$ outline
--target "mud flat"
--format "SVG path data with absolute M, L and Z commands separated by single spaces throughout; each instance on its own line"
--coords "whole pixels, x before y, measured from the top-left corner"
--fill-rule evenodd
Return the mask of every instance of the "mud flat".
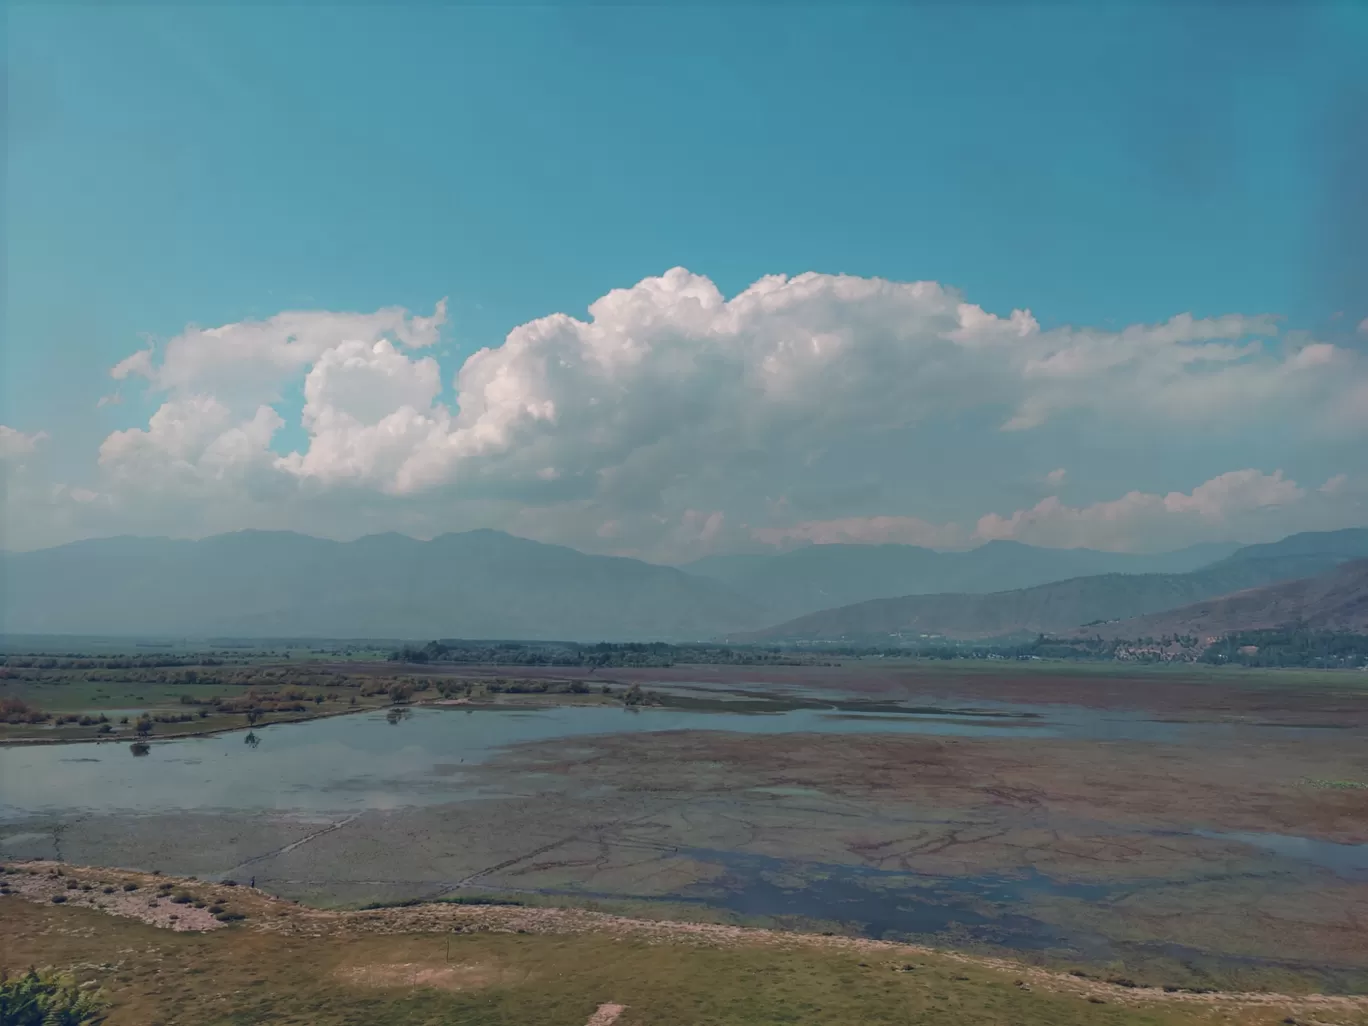
M 776 695 L 772 712 L 542 708 L 535 710 L 420 709 L 395 724 L 371 714 L 258 730 L 256 746 L 235 735 L 155 744 L 142 758 L 115 744 L 0 751 L 0 854 L 251 882 L 263 891 L 322 907 L 443 898 L 517 900 L 529 906 L 574 906 L 650 919 L 774 927 L 892 942 L 917 942 L 1048 966 L 1123 972 L 1137 980 L 1188 988 L 1368 991 L 1368 787 L 1368 736 L 1359 720 L 1359 692 L 1284 686 L 1217 694 L 1207 680 L 1160 680 L 1168 696 L 1152 710 L 1132 686 L 1127 700 L 1083 702 L 1078 690 L 1112 688 L 1111 676 L 1029 703 L 1014 678 L 953 689 L 954 681 L 859 693 L 905 710 L 868 713 L 792 703 L 797 685 L 783 681 L 729 681 L 732 701 Z M 656 685 L 717 687 L 717 682 L 670 680 Z

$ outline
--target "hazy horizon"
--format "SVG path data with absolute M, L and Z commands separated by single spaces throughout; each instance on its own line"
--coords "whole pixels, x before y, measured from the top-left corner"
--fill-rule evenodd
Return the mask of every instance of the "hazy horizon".
M 659 562 L 655 565 L 683 567 L 715 558 L 758 556 L 777 556 L 812 548 L 847 546 L 870 547 L 893 546 L 946 554 L 967 553 L 989 546 L 1006 544 L 1025 545 L 1031 548 L 1066 552 L 1084 550 L 1112 555 L 1161 556 L 1196 550 L 1235 548 L 1282 540 L 1287 534 L 1250 541 L 1227 539 L 1196 542 L 1174 548 L 1145 551 L 1095 548 L 1082 545 L 1048 545 L 1020 542 L 1013 539 L 987 539 L 962 547 L 949 548 L 900 542 L 871 541 L 867 542 L 796 540 L 769 546 L 752 545 L 723 552 L 715 552 L 675 562 Z M 544 540 L 495 527 L 480 527 L 422 535 L 396 530 L 385 530 L 339 537 L 290 528 L 243 527 L 234 530 L 197 535 L 144 534 L 131 532 L 87 536 L 29 549 L 0 549 L 0 553 L 22 553 L 83 543 L 125 539 L 197 542 L 224 536 L 256 533 L 265 534 L 287 534 L 342 544 L 386 536 L 396 536 L 425 544 L 445 536 L 489 532 L 546 545 L 558 545 L 584 554 L 636 558 L 620 553 Z M 1339 529 L 1368 528 L 1368 523 Z

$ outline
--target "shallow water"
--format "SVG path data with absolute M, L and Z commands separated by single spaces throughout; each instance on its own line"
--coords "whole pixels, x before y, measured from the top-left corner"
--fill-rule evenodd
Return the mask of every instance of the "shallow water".
M 1028 868 L 1015 875 L 984 875 L 961 877 L 929 876 L 854 866 L 791 862 L 766 856 L 709 850 L 686 850 L 681 854 L 726 867 L 727 874 L 720 882 L 699 886 L 681 894 L 749 916 L 791 917 L 855 925 L 864 936 L 881 939 L 900 939 L 954 933 L 976 941 L 1025 948 L 1096 946 L 1101 939 L 1061 930 L 1020 912 L 1034 896 L 1045 895 L 1073 897 L 1096 902 L 1134 886 L 1060 882 Z
M 383 710 L 258 729 L 205 738 L 151 742 L 148 755 L 134 756 L 127 741 L 0 748 L 0 854 L 137 866 L 200 875 L 256 873 L 268 889 L 305 900 L 364 901 L 428 896 L 450 890 L 512 887 L 577 897 L 706 904 L 781 926 L 838 922 L 867 935 L 1072 951 L 1104 962 L 1142 951 L 1125 919 L 1127 893 L 1153 887 L 1168 904 L 1187 878 L 1128 880 L 1123 860 L 1106 882 L 1071 883 L 1031 869 L 1031 853 L 1039 842 L 1040 810 L 994 806 L 984 823 L 1022 832 L 1022 862 L 965 862 L 962 877 L 935 861 L 926 874 L 828 862 L 886 813 L 916 832 L 936 832 L 956 810 L 888 809 L 781 780 L 756 780 L 753 788 L 699 800 L 684 786 L 679 793 L 635 792 L 592 777 L 561 778 L 524 763 L 506 773 L 476 768 L 516 744 L 571 738 L 555 752 L 569 759 L 595 735 L 698 729 L 754 733 L 896 734 L 1032 739 L 1033 747 L 1061 739 L 1158 740 L 1200 745 L 1205 739 L 1287 737 L 1286 729 L 1234 724 L 1161 723 L 1144 715 L 1071 706 L 982 703 L 891 713 L 886 702 L 860 711 L 846 702 L 769 712 L 596 706 L 495 709 L 419 707 L 391 725 Z M 1190 915 L 1226 914 L 1227 901 L 1240 909 L 1265 880 L 1289 894 L 1319 891 L 1368 877 L 1368 848 L 1276 835 L 1190 832 L 1187 845 L 1242 865 L 1203 884 L 1219 889 Z M 1045 816 L 1066 850 L 1070 836 L 1095 838 L 1109 828 L 1060 813 Z M 1077 910 L 1113 901 L 1117 924 Z M 340 828 L 300 849 L 314 822 Z M 440 837 L 431 847 L 403 845 L 394 837 Z M 1165 937 L 1165 958 L 1207 958 L 1174 948 Z M 502 795 L 508 802 L 437 806 Z M 1041 863 L 1067 878 L 1069 860 Z M 785 860 L 724 847 L 784 852 Z M 718 875 L 695 872 L 699 863 L 717 867 Z M 546 844 L 561 849 L 537 861 Z
M 769 714 L 682 711 L 650 708 L 634 711 L 615 706 L 564 706 L 521 710 L 465 710 L 457 707 L 417 708 L 393 725 L 380 713 L 357 714 L 197 738 L 152 743 L 146 756 L 134 756 L 127 741 L 0 748 L 0 818 L 38 812 L 109 811 L 165 811 L 172 809 L 295 810 L 354 810 L 458 801 L 490 794 L 466 782 L 462 769 L 477 764 L 508 744 L 616 733 L 698 729 L 769 733 L 818 731 L 828 733 L 908 732 L 958 736 L 1051 736 L 1049 727 L 1000 725 L 933 716 L 879 717 L 846 714 L 835 720 L 823 710 L 805 709 Z M 259 742 L 244 743 L 252 734 Z
M 710 849 L 679 849 L 678 854 L 725 869 L 723 877 L 657 897 L 578 890 L 543 889 L 534 893 L 591 900 L 656 901 L 727 909 L 749 919 L 834 924 L 874 939 L 923 941 L 950 933 L 961 940 L 1026 949 L 1072 949 L 1093 956 L 1108 956 L 1113 950 L 1105 938 L 1087 931 L 1062 929 L 1021 912 L 1033 898 L 1045 895 L 1100 901 L 1135 890 L 1134 884 L 1079 884 L 1055 880 L 1029 868 L 1015 875 L 931 876 L 854 866 L 781 859 L 762 855 Z
M 1197 835 L 1211 839 L 1233 842 L 1254 847 L 1281 857 L 1317 866 L 1349 879 L 1368 880 L 1368 844 L 1347 844 L 1323 841 L 1300 836 L 1252 832 L 1222 832 L 1196 829 Z
M 774 712 L 695 711 L 649 707 L 632 711 L 618 706 L 557 706 L 517 709 L 414 708 L 396 723 L 387 723 L 384 713 L 356 714 L 206 737 L 159 742 L 153 736 L 148 753 L 134 756 L 127 741 L 0 747 L 0 819 L 36 813 L 193 810 L 359 811 L 467 800 L 497 793 L 471 783 L 463 770 L 483 761 L 502 748 L 519 743 L 595 735 L 680 730 L 716 730 L 760 734 L 816 732 L 829 734 L 870 733 L 981 737 L 1191 741 L 1244 729 L 1231 724 L 1167 724 L 1134 715 L 1066 706 L 975 703 L 976 716 L 965 709 L 861 712 L 845 708 L 803 708 Z

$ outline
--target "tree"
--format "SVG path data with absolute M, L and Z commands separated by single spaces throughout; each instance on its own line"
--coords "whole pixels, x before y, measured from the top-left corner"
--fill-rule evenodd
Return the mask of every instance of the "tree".
M 250 726 L 256 725 L 263 715 L 263 710 L 259 707 L 251 707 L 246 712 L 246 719 Z
M 139 737 L 146 737 L 153 731 L 153 722 L 151 718 L 148 714 L 144 713 L 138 720 L 135 726 L 135 730 Z

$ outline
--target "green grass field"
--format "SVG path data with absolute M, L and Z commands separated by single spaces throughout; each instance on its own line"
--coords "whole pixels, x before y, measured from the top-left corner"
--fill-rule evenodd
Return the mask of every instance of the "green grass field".
M 721 946 L 695 942 L 650 940 L 610 933 L 547 934 L 494 931 L 360 935 L 283 936 L 244 923 L 210 933 L 174 933 L 93 910 L 37 904 L 11 896 L 0 900 L 6 925 L 0 965 L 12 971 L 35 965 L 70 971 L 81 981 L 96 981 L 108 1003 L 109 1026 L 244 1026 L 263 1023 L 374 1026 L 582 1026 L 604 1004 L 624 1005 L 617 1026 L 755 1026 L 759 1024 L 981 1026 L 1130 1026 L 1171 1026 L 1216 1022 L 1271 1026 L 1303 1011 L 1295 998 L 1266 1004 L 1167 1000 L 1061 977 L 1059 983 L 1009 966 L 910 949 L 865 951 L 806 944 L 738 943 Z M 1338 1009 L 1332 1022 L 1364 1022 Z

